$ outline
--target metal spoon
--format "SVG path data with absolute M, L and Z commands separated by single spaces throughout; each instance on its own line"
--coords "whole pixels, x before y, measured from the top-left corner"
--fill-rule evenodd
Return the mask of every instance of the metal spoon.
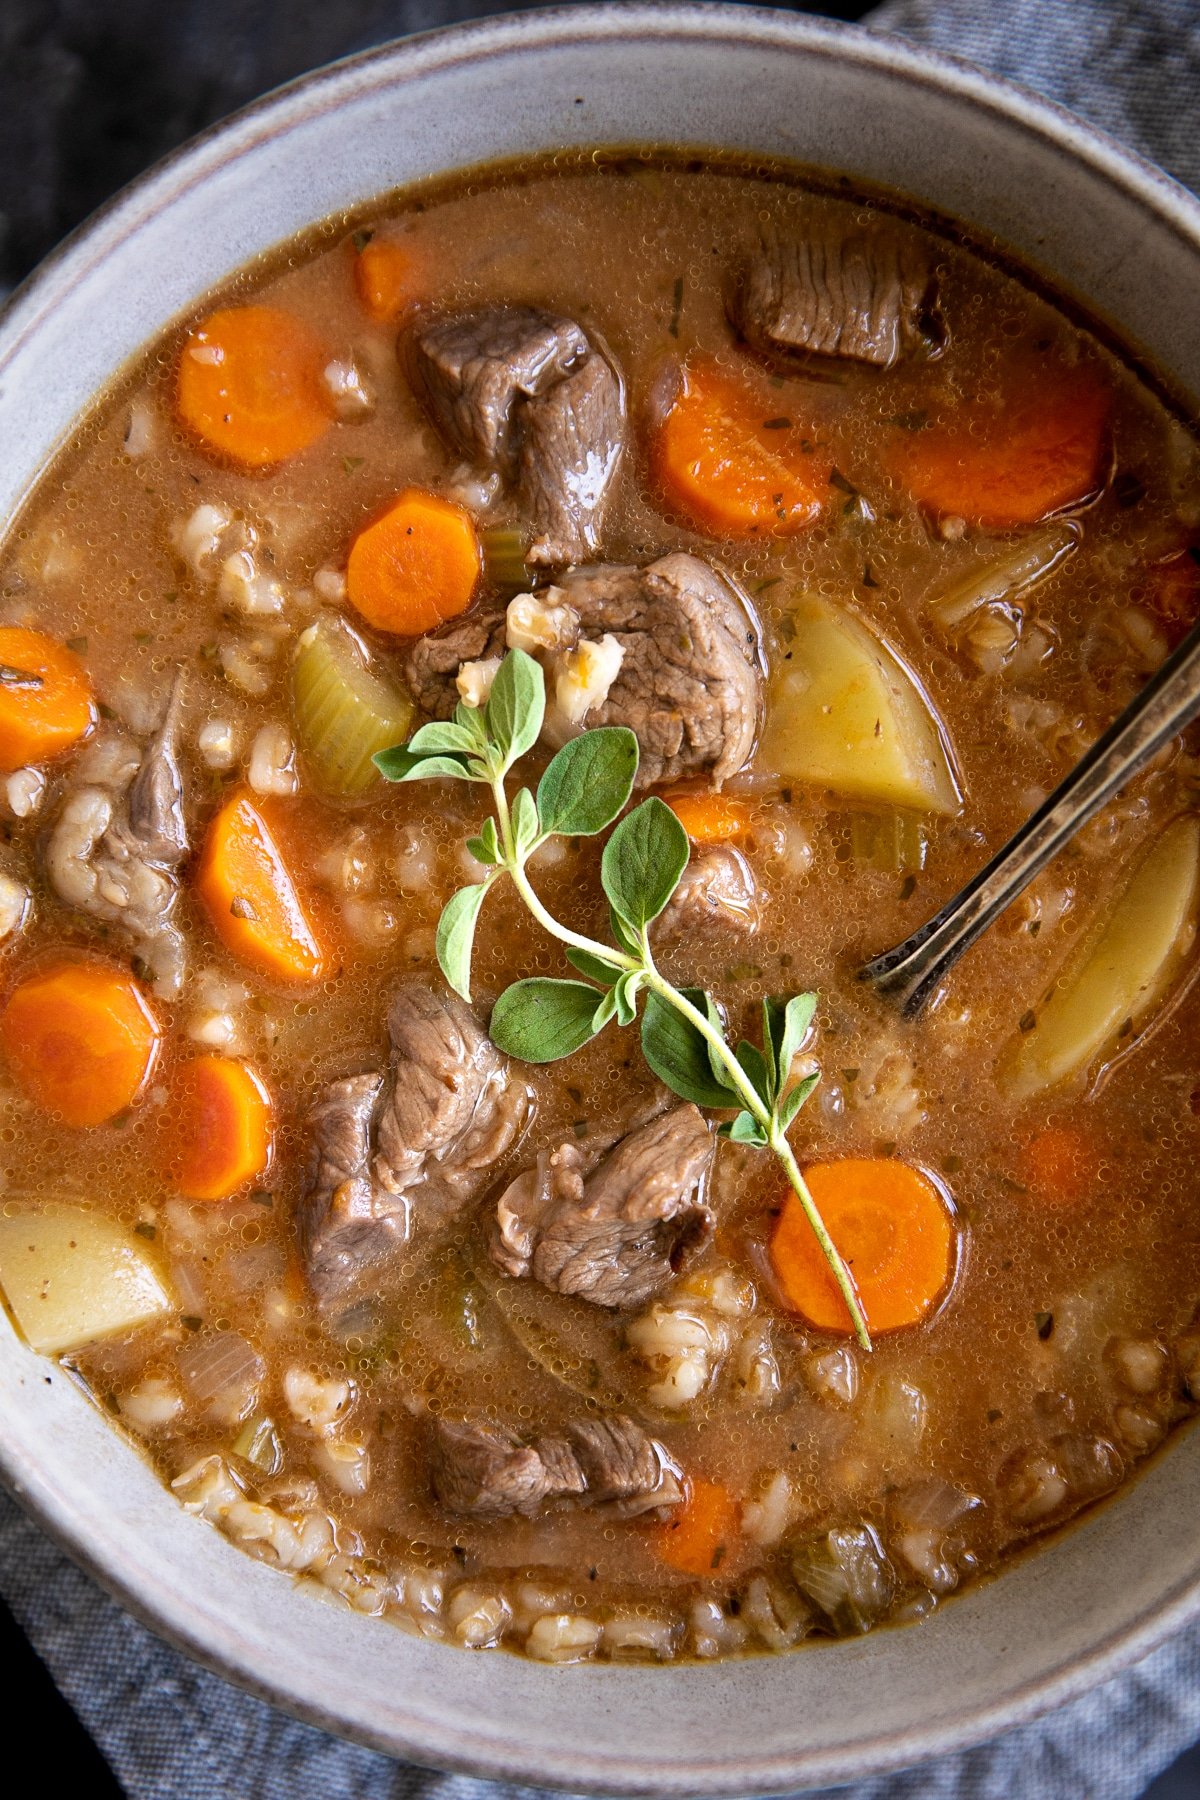
M 1169 742 L 1200 714 L 1200 627 L 1199 622 L 1114 723 L 1099 737 L 1068 776 L 1011 839 L 962 890 L 931 919 L 901 943 L 872 960 L 860 972 L 858 978 L 899 1003 L 905 1017 L 915 1017 L 958 958 L 1083 825 Z

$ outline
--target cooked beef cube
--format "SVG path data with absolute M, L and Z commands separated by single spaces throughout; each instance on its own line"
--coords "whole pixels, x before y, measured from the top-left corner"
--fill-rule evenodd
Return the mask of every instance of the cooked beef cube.
M 528 1118 L 531 1102 L 528 1086 L 511 1080 L 507 1064 L 459 998 L 414 986 L 400 989 L 390 1005 L 388 1023 L 393 1055 L 386 1072 L 365 1074 L 330 1084 L 310 1112 L 311 1151 L 301 1236 L 311 1285 L 322 1304 L 340 1301 L 410 1236 L 412 1204 L 416 1203 L 421 1223 L 437 1224 L 449 1217 L 484 1184 L 493 1165 L 515 1141 Z
M 513 487 L 533 533 L 528 558 L 535 563 L 559 567 L 596 554 L 604 503 L 621 457 L 625 432 L 622 386 L 614 368 L 575 323 L 527 306 L 488 306 L 419 326 L 407 349 L 416 392 L 450 446 L 477 465 L 496 471 Z
M 439 1418 L 433 1423 L 432 1476 L 435 1497 L 448 1511 L 481 1517 L 510 1515 L 516 1511 L 533 1517 L 545 1501 L 584 1493 L 585 1479 L 577 1460 L 562 1439 L 550 1438 L 531 1444 L 523 1443 L 514 1431 L 483 1419 L 454 1422 Z
M 434 1495 L 448 1511 L 480 1517 L 497 1517 L 519 1513 L 533 1517 L 547 1501 L 570 1499 L 601 1506 L 625 1518 L 679 1503 L 683 1492 L 680 1472 L 664 1447 L 623 1414 L 604 1419 L 586 1418 L 569 1422 L 564 1435 L 549 1432 L 526 1442 L 512 1429 L 481 1418 L 434 1421 L 431 1462 Z
M 531 1276 L 547 1288 L 612 1308 L 639 1306 L 665 1285 L 691 1251 L 711 1236 L 714 1220 L 705 1195 L 714 1146 L 713 1134 L 696 1107 L 688 1102 L 675 1107 L 625 1136 L 590 1175 L 584 1175 L 584 1152 L 576 1142 L 563 1143 L 513 1182 L 499 1199 L 489 1247 L 493 1260 L 512 1277 Z
M 666 939 L 709 926 L 730 926 L 748 934 L 757 930 L 760 920 L 760 902 L 753 875 L 743 856 L 731 845 L 717 845 L 692 856 L 676 890 L 657 927 L 659 934 Z
M 158 731 L 144 751 L 116 732 L 92 745 L 83 766 L 87 778 L 69 789 L 46 844 L 46 872 L 57 896 L 66 904 L 108 926 L 117 926 L 130 938 L 158 994 L 171 999 L 180 993 L 186 962 L 183 938 L 173 919 L 179 888 L 176 872 L 190 850 L 183 806 L 183 785 L 176 752 L 181 685 L 177 679 Z
M 422 1214 L 453 1212 L 479 1185 L 479 1180 L 513 1144 L 529 1115 L 530 1097 L 526 1084 L 512 1081 L 508 1065 L 464 1003 L 454 995 L 414 986 L 400 989 L 389 1008 L 388 1027 L 394 1053 L 376 1123 L 376 1175 L 387 1191 L 398 1195 L 422 1183 Z
M 626 1416 L 618 1414 L 607 1417 L 586 1417 L 572 1422 L 566 1429 L 585 1479 L 588 1498 L 596 1504 L 611 1506 L 625 1516 L 634 1516 L 649 1509 L 676 1504 L 684 1496 L 679 1471 L 663 1447 Z
M 803 235 L 766 234 L 760 250 L 746 266 L 731 309 L 735 325 L 750 345 L 768 355 L 845 359 L 888 369 L 905 356 L 936 343 L 940 335 L 932 309 L 932 282 L 925 255 L 911 236 L 885 227 L 816 230 Z
M 610 635 L 622 651 L 619 667 L 604 697 L 583 717 L 584 726 L 625 725 L 632 729 L 640 742 L 639 787 L 704 774 L 716 785 L 742 768 L 753 748 L 760 712 L 760 677 L 757 662 L 758 631 L 752 614 L 735 589 L 700 558 L 675 552 L 644 567 L 608 565 L 573 572 L 544 596 L 551 604 L 569 607 L 578 619 L 578 640 L 596 642 Z M 461 663 L 503 655 L 506 645 L 506 616 L 494 609 L 417 642 L 407 657 L 405 673 L 417 701 L 434 717 L 450 718 L 459 697 L 454 680 Z M 549 726 L 554 722 L 554 682 L 550 682 Z M 553 653 L 546 659 L 552 676 L 557 666 Z
M 370 1073 L 331 1083 L 309 1113 L 310 1163 L 300 1228 L 309 1279 L 315 1293 L 323 1303 L 335 1301 L 352 1291 L 366 1271 L 381 1263 L 408 1238 L 410 1223 L 408 1198 L 390 1194 L 373 1176 L 371 1165 L 373 1113 L 384 1080 L 380 1074 Z

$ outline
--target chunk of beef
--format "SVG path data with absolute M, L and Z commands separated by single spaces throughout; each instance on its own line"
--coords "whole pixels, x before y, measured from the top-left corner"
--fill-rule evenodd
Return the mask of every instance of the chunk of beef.
M 905 356 L 938 343 L 941 334 L 934 314 L 930 271 L 922 249 L 911 235 L 883 225 L 866 228 L 816 228 L 804 234 L 769 232 L 743 272 L 731 306 L 734 323 L 748 343 L 764 354 L 790 357 L 844 359 L 888 369 Z
M 483 1418 L 433 1421 L 431 1457 L 433 1490 L 437 1499 L 448 1511 L 479 1517 L 499 1517 L 519 1513 L 532 1517 L 548 1502 L 567 1500 L 597 1505 L 623 1518 L 678 1504 L 683 1493 L 680 1471 L 664 1447 L 623 1414 L 604 1419 L 585 1418 L 569 1422 L 564 1434 L 546 1433 L 526 1441 L 511 1429 Z
M 438 1418 L 434 1424 L 432 1458 L 433 1487 L 437 1499 L 448 1511 L 480 1517 L 509 1515 L 518 1512 L 531 1516 L 548 1500 L 583 1494 L 585 1483 L 581 1467 L 562 1438 L 547 1437 L 527 1444 L 512 1430 L 484 1419 L 453 1421 Z
M 584 1154 L 578 1143 L 565 1142 L 512 1182 L 498 1202 L 489 1248 L 493 1260 L 512 1277 L 531 1276 L 549 1289 L 613 1308 L 641 1305 L 669 1280 L 689 1253 L 711 1235 L 714 1219 L 705 1194 L 714 1146 L 712 1132 L 695 1105 L 679 1105 L 625 1136 L 588 1177 L 584 1173 Z
M 45 846 L 46 870 L 55 893 L 66 904 L 106 925 L 121 928 L 144 963 L 157 993 L 170 999 L 180 992 L 186 961 L 183 937 L 172 919 L 179 892 L 177 870 L 189 852 L 181 775 L 176 752 L 181 685 L 177 680 L 157 735 L 143 751 L 117 733 L 93 745 L 84 766 L 85 779 L 68 791 Z
M 388 1012 L 392 1056 L 387 1070 L 335 1082 L 324 1090 L 309 1114 L 310 1160 L 301 1220 L 302 1242 L 311 1285 L 322 1304 L 340 1302 L 410 1237 L 414 1203 L 424 1224 L 442 1223 L 485 1184 L 492 1167 L 516 1140 L 529 1117 L 532 1096 L 526 1084 L 512 1080 L 507 1064 L 459 998 L 414 986 L 397 991 Z
M 498 472 L 514 489 L 532 530 L 530 561 L 556 567 L 596 554 L 604 504 L 622 454 L 625 432 L 622 386 L 616 371 L 576 323 L 530 306 L 486 306 L 427 323 L 417 328 L 407 349 L 414 387 L 448 444 L 478 466 Z
M 760 922 L 760 901 L 753 875 L 744 857 L 731 845 L 717 845 L 692 856 L 676 890 L 658 924 L 658 933 L 665 938 L 678 937 L 709 926 L 730 927 L 748 933 L 756 931 Z
M 611 636 L 622 651 L 619 667 L 603 698 L 566 730 L 603 725 L 626 725 L 635 732 L 640 744 L 639 786 L 704 774 L 716 785 L 743 767 L 754 746 L 760 711 L 757 623 L 738 592 L 700 558 L 675 552 L 644 567 L 607 565 L 574 571 L 544 595 L 549 606 L 568 608 L 577 620 L 577 634 L 566 652 Z M 462 663 L 502 655 L 507 645 L 506 614 L 494 608 L 419 641 L 408 654 L 405 673 L 419 704 L 434 717 L 450 718 L 459 697 L 454 680 Z M 561 673 L 564 653 L 555 650 L 543 657 L 549 675 Z M 547 730 L 555 724 L 552 691 Z
M 371 1073 L 336 1081 L 326 1088 L 309 1114 L 310 1164 L 301 1219 L 301 1233 L 310 1283 L 321 1301 L 337 1300 L 353 1290 L 367 1271 L 386 1261 L 393 1251 L 406 1242 L 411 1228 L 408 1197 L 391 1195 L 375 1177 L 372 1168 L 372 1120 L 384 1077 Z

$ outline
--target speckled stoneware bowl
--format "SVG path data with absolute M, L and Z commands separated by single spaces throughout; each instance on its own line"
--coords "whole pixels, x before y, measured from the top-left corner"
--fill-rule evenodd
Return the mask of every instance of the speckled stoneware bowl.
M 315 220 L 431 173 L 559 146 L 657 142 L 774 153 L 896 189 L 994 236 L 1136 346 L 1194 402 L 1200 399 L 1200 204 L 1069 116 L 983 74 L 888 40 L 747 6 L 582 6 L 471 25 L 377 51 L 292 85 L 200 140 L 133 187 L 55 255 L 18 296 L 0 327 L 0 518 L 18 504 L 83 407 L 141 345 L 231 271 Z M 918 1626 L 788 1656 L 715 1666 L 547 1668 L 511 1655 L 468 1654 L 408 1636 L 253 1562 L 182 1510 L 68 1379 L 27 1351 L 0 1316 L 0 1471 L 31 1512 L 122 1601 L 189 1653 L 311 1721 L 414 1760 L 578 1789 L 686 1795 L 763 1792 L 855 1778 L 970 1743 L 1071 1697 L 1139 1656 L 1200 1610 L 1200 1538 L 1194 1526 L 1200 1435 L 1178 1443 L 1127 1494 L 1047 1549 Z

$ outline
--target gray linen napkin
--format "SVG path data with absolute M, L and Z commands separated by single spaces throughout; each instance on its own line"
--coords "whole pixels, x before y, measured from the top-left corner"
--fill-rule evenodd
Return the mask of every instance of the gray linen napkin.
M 54 1547 L 4 1493 L 0 1493 L 0 1591 L 133 1800 L 534 1800 L 539 1791 L 424 1771 L 353 1746 L 293 1721 L 184 1659 L 124 1613 Z M 870 24 L 973 59 L 1039 90 L 1099 124 L 1194 187 L 1200 187 L 1200 140 L 1192 126 L 1200 82 L 1200 10 L 1192 0 L 890 0 L 871 15 Z M 1104 1800 L 1134 1800 L 1152 1778 L 1200 1735 L 1200 1629 L 1182 1634 L 1124 1675 L 1045 1719 L 970 1751 L 859 1785 L 853 1800 Z M 444 7 L 404 4 L 395 10 L 409 24 L 494 10 L 453 1 Z

